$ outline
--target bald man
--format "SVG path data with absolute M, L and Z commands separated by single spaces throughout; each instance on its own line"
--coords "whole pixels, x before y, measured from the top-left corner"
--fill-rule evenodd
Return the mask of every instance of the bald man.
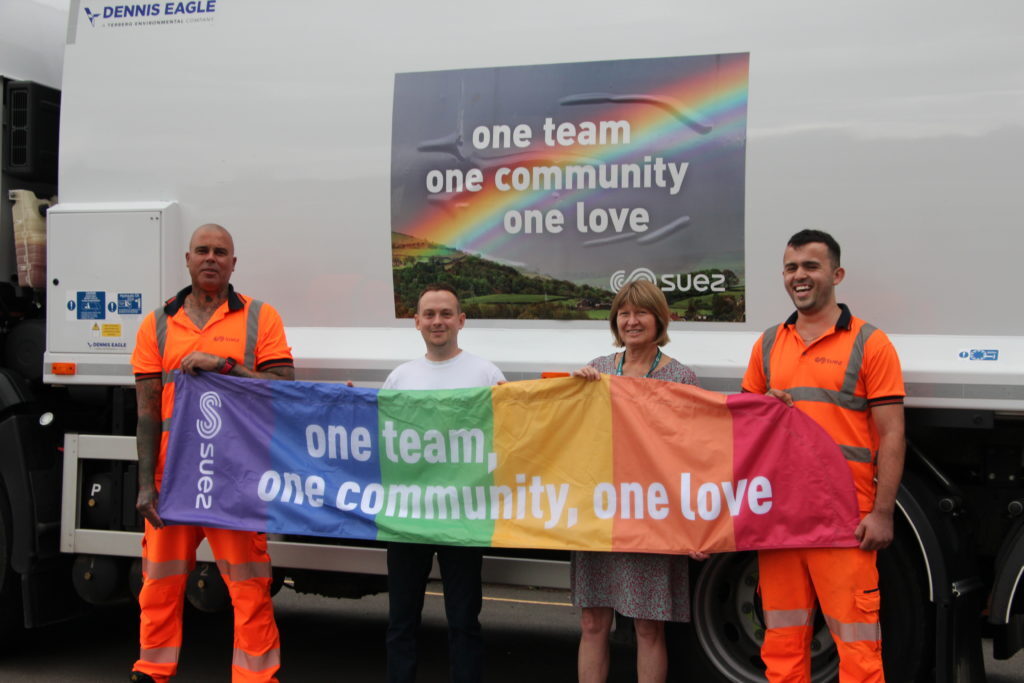
M 294 379 L 293 361 L 280 316 L 271 306 L 237 293 L 229 283 L 237 261 L 232 236 L 224 227 L 207 223 L 194 231 L 184 260 L 192 283 L 142 321 L 132 359 L 136 382 L 138 411 L 137 442 L 140 481 L 136 508 L 146 521 L 142 552 L 144 581 L 141 593 L 140 653 L 129 680 L 167 682 L 176 672 L 182 637 L 182 609 L 187 575 L 195 565 L 195 548 L 205 536 L 233 601 L 235 629 L 231 678 L 235 683 L 275 681 L 280 662 L 279 638 L 270 596 L 271 570 L 265 534 L 185 525 L 166 526 L 157 511 L 174 398 L 174 369 L 190 374 L 209 372 L 260 379 Z

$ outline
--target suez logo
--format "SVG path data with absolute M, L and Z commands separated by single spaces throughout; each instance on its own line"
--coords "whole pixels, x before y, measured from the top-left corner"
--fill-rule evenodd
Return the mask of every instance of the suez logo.
M 725 292 L 727 288 L 726 275 L 721 273 L 709 275 L 705 273 L 667 274 L 657 275 L 647 267 L 638 267 L 627 275 L 625 270 L 618 270 L 611 274 L 610 281 L 611 290 L 617 293 L 623 286 L 634 281 L 645 280 L 659 286 L 662 291 L 669 292 L 684 292 L 693 290 L 699 292 Z
M 217 408 L 222 407 L 222 400 L 217 392 L 207 391 L 202 394 L 199 399 L 199 409 L 203 416 L 202 420 L 196 420 L 196 430 L 201 438 L 207 440 L 200 443 L 199 476 L 197 483 L 198 492 L 196 497 L 195 508 L 210 509 L 213 503 L 214 475 L 214 444 L 208 441 L 217 436 L 222 427 L 222 421 Z
M 104 6 L 100 8 L 90 7 L 83 7 L 84 11 L 92 26 L 96 26 L 96 20 L 171 17 L 179 18 L 189 16 L 211 14 L 216 11 L 216 0 L 189 0 L 181 2 L 129 3 Z

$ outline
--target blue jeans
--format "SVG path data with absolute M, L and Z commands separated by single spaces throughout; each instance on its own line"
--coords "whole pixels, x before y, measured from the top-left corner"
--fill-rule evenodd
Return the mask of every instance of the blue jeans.
M 397 543 L 388 543 L 387 555 L 389 594 L 389 622 L 387 632 L 387 680 L 391 683 L 411 683 L 415 681 L 417 664 L 417 636 L 420 624 L 425 590 L 435 552 L 441 571 L 448 628 L 450 680 L 456 683 L 477 683 L 482 680 L 483 648 L 479 615 L 482 605 L 481 571 L 483 550 L 478 548 Z

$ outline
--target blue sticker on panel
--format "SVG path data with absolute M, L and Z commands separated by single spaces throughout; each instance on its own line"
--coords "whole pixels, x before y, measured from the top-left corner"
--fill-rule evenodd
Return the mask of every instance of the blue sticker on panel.
M 105 319 L 105 291 L 79 291 L 76 293 L 77 303 L 77 318 L 80 320 L 100 320 Z
M 141 293 L 118 293 L 117 309 L 117 313 L 121 315 L 128 314 L 142 314 L 141 303 Z

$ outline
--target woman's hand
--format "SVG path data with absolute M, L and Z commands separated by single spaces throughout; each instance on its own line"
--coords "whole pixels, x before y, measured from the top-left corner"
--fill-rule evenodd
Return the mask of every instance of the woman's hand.
M 572 374 L 573 377 L 579 377 L 590 381 L 599 380 L 601 375 L 593 366 L 585 366 L 575 370 Z

